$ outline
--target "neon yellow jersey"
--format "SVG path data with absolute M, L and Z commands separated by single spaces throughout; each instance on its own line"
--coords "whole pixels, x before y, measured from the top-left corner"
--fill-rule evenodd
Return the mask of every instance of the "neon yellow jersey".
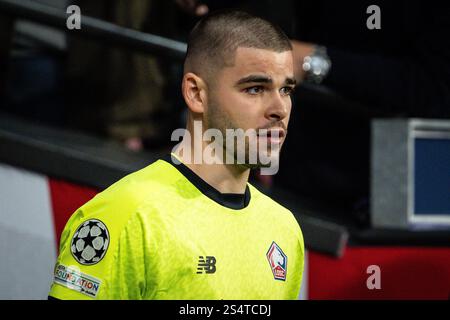
M 238 300 L 255 299 L 297 299 L 302 278 L 304 259 L 304 245 L 301 230 L 292 213 L 263 194 L 249 184 L 244 195 L 221 194 L 197 176 L 187 166 L 171 164 L 170 155 L 167 160 L 159 160 L 143 169 L 127 176 L 114 184 L 81 207 L 73 214 L 67 223 L 61 237 L 60 253 L 54 271 L 54 279 L 49 296 L 60 299 L 234 299 Z

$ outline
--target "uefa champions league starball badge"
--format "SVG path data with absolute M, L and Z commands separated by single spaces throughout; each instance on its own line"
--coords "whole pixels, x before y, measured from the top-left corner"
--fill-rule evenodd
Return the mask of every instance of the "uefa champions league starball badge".
M 110 236 L 107 228 L 105 224 L 99 220 L 95 219 L 90 219 L 81 224 L 77 229 L 71 241 L 71 252 L 76 261 L 83 265 L 93 265 L 101 261 L 105 255 L 109 245 Z

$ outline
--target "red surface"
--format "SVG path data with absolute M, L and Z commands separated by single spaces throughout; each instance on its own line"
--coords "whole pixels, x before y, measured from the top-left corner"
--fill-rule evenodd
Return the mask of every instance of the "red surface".
M 308 267 L 309 271 L 308 280 L 308 299 L 450 299 L 450 248 L 408 247 L 348 247 L 342 259 L 337 259 L 313 252 L 308 252 Z M 381 289 L 375 289 L 369 290 L 366 283 L 371 274 L 366 272 L 369 265 L 376 265 L 380 267 Z
M 96 195 L 99 191 L 93 188 L 85 187 L 59 180 L 52 179 L 48 178 L 54 220 L 55 232 L 57 244 L 57 248 L 59 248 L 60 237 L 66 223 L 72 214 L 81 206 Z

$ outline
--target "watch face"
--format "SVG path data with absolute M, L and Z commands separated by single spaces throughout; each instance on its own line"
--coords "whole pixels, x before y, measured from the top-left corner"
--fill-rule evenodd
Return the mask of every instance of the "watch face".
M 318 75 L 324 75 L 328 72 L 330 65 L 328 61 L 322 57 L 318 56 L 312 56 L 310 62 L 310 69 L 313 74 Z
M 326 53 L 326 49 L 319 48 L 310 56 L 305 56 L 302 67 L 306 74 L 305 80 L 319 84 L 325 78 L 329 71 L 331 67 L 331 62 L 328 57 Z

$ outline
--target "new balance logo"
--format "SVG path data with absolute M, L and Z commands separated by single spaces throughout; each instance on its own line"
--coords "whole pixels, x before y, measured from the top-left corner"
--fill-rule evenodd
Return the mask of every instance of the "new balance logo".
M 215 263 L 216 265 L 216 258 L 213 256 L 209 256 L 203 257 L 205 256 L 199 256 L 199 260 L 197 270 L 197 274 L 203 274 L 201 273 L 211 274 L 216 272 L 216 268 Z

